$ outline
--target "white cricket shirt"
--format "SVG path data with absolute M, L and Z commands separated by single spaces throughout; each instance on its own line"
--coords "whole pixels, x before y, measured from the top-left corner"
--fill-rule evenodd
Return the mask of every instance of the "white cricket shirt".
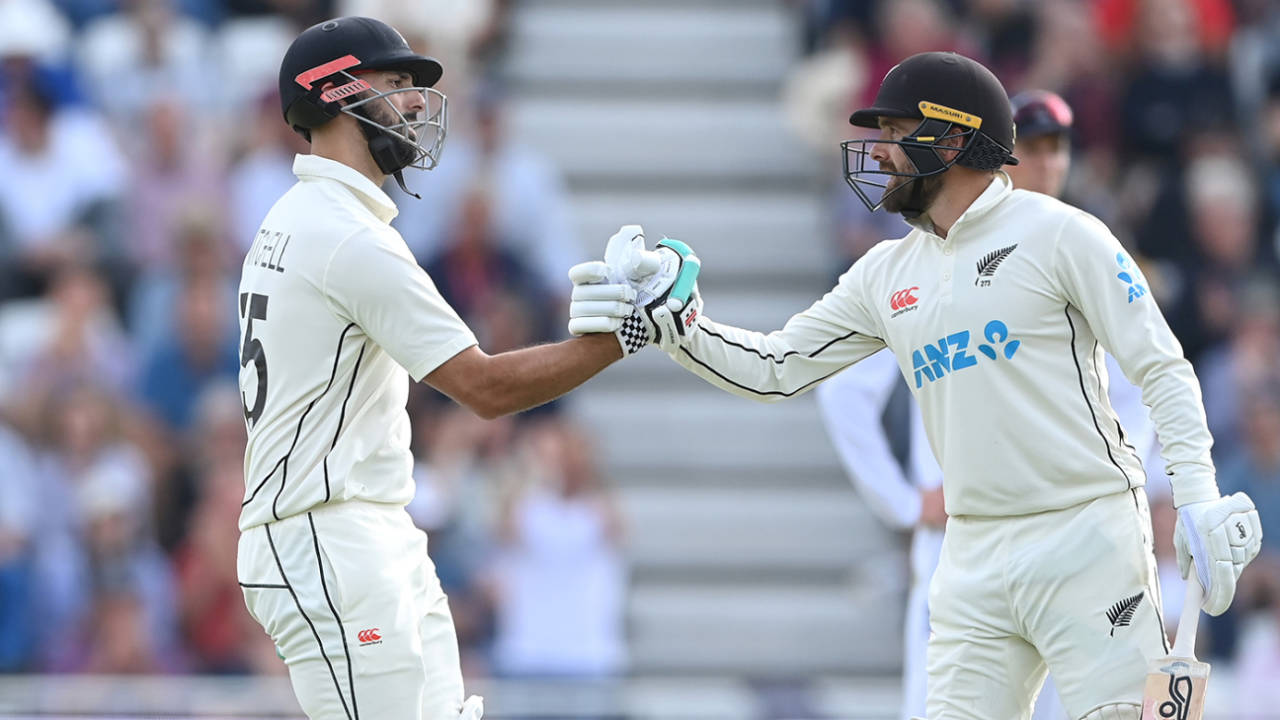
M 299 155 L 293 164 L 298 181 L 269 211 L 244 261 L 239 296 L 241 343 L 240 386 L 248 431 L 245 465 L 246 490 L 239 525 L 242 530 L 301 513 L 321 504 L 353 499 L 404 505 L 412 498 L 410 431 L 406 410 L 409 376 L 417 381 L 477 340 L 447 303 L 389 223 L 397 211 L 389 197 L 369 179 L 346 165 L 314 155 Z
M 704 320 L 688 344 L 674 354 L 678 362 L 717 386 L 745 397 L 769 401 L 796 395 L 883 347 L 892 349 L 908 385 L 921 406 L 930 444 L 943 469 L 947 511 L 953 515 L 1007 516 L 1054 510 L 1145 484 L 1144 471 L 1108 400 L 1104 348 L 1111 352 L 1128 378 L 1140 388 L 1161 442 L 1177 505 L 1218 497 L 1199 383 L 1128 253 L 1098 219 L 1045 195 L 1013 189 L 1005 173 L 999 174 L 942 239 L 923 221 L 904 238 L 879 243 L 841 277 L 836 287 L 778 331 L 765 335 Z

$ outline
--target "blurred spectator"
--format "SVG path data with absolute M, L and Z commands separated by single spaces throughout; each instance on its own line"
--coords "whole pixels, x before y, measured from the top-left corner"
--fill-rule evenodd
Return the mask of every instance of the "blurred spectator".
M 275 90 L 260 95 L 252 107 L 253 116 L 245 130 L 245 150 L 232 169 L 229 180 L 229 221 L 233 247 L 239 258 L 248 251 L 266 214 L 274 202 L 298 180 L 291 170 L 295 154 L 309 154 L 309 146 L 281 117 L 279 96 Z
M 458 121 L 457 110 L 451 103 L 451 127 L 470 129 L 474 136 L 452 131 L 439 166 L 431 172 L 406 171 L 405 177 L 410 189 L 422 196 L 421 200 L 407 197 L 395 186 L 388 187 L 401 212 L 393 223 L 420 261 L 448 251 L 457 240 L 464 214 L 471 209 L 466 199 L 478 187 L 488 188 L 489 226 L 498 245 L 535 273 L 541 285 L 559 296 L 568 292 L 567 269 L 580 260 L 569 212 L 567 190 L 557 169 L 542 155 L 508 136 L 502 99 L 497 90 L 490 88 L 481 91 L 475 101 L 475 122 Z
M 187 213 L 179 219 L 171 240 L 176 256 L 174 264 L 151 268 L 143 272 L 133 288 L 128 305 L 128 324 L 135 351 L 139 357 L 150 357 L 162 346 L 181 334 L 180 317 L 181 299 L 187 285 L 212 285 L 218 294 L 215 303 L 225 324 L 234 326 L 235 320 L 230 311 L 236 304 L 236 279 L 228 270 L 230 250 L 224 242 L 220 224 L 210 213 L 196 208 L 188 208 Z
M 145 617 L 145 591 L 125 584 L 106 587 L 97 595 L 92 613 L 86 622 L 88 638 L 88 654 L 80 670 L 91 673 L 110 675 L 135 674 L 152 674 L 165 670 L 154 645 L 155 633 Z
M 1217 10 L 1208 8 L 1226 5 L 1224 0 L 1151 0 L 1139 0 L 1137 17 L 1124 43 L 1132 43 L 1137 52 L 1135 71 L 1129 75 L 1121 103 L 1122 147 L 1133 156 L 1155 161 L 1165 161 L 1178 157 L 1181 143 L 1193 131 L 1227 126 L 1234 121 L 1234 100 L 1224 68 L 1206 53 L 1206 48 L 1219 44 L 1220 28 L 1213 28 L 1197 22 L 1197 9 L 1206 8 L 1200 19 L 1207 14 L 1217 18 Z M 1230 8 L 1225 7 L 1227 30 L 1231 29 Z
M 450 85 L 456 88 L 467 84 L 474 71 L 472 60 L 486 58 L 491 47 L 501 35 L 504 27 L 502 10 L 507 3 L 502 0 L 419 0 L 409 3 L 392 0 L 338 0 L 338 15 L 375 17 L 394 26 L 416 47 L 441 61 L 446 70 Z
M 281 17 L 288 20 L 298 32 L 317 23 L 340 14 L 336 12 L 334 0 L 220 0 L 226 14 L 230 19 L 245 18 Z
M 556 311 L 560 302 L 546 290 L 541 278 L 532 272 L 524 259 L 502 241 L 502 228 L 495 217 L 494 196 L 486 186 L 472 186 L 462 198 L 452 241 L 424 265 L 443 296 L 477 334 L 481 343 L 497 352 L 499 347 L 517 347 L 490 343 L 509 342 L 524 339 L 519 337 L 490 337 L 497 330 L 523 330 L 524 337 L 532 341 L 549 340 L 558 333 L 559 315 Z M 516 322 L 504 322 L 504 314 L 512 311 L 521 315 Z
M 428 533 L 428 551 L 442 586 L 448 596 L 458 636 L 464 671 L 470 673 L 483 669 L 480 649 L 490 634 L 490 609 L 479 584 L 480 573 L 492 547 L 491 518 L 485 512 L 494 505 L 490 497 L 498 468 L 504 465 L 512 443 L 514 418 L 506 417 L 486 422 L 463 408 L 442 404 L 413 416 L 415 463 L 413 474 L 417 492 L 407 508 L 416 525 Z
M 515 465 L 503 491 L 499 529 L 502 552 L 493 570 L 497 612 L 495 663 L 497 670 L 509 676 L 607 678 L 621 674 L 626 662 L 624 618 L 627 569 L 621 550 L 623 528 L 615 497 L 596 469 L 588 437 L 561 419 L 550 419 L 532 426 L 522 438 L 523 461 Z
M 172 550 L 188 538 L 190 518 L 198 504 L 207 504 L 204 499 L 211 495 L 209 475 L 228 461 L 242 462 L 246 440 L 242 400 L 238 384 L 233 378 L 206 383 L 194 401 L 192 419 L 185 433 L 176 437 L 170 434 L 168 439 L 176 445 L 174 452 L 179 456 L 164 466 L 165 480 L 156 486 L 156 536 L 162 547 Z M 242 481 L 236 491 L 243 496 L 244 488 Z
M 33 533 L 39 506 L 36 486 L 39 481 L 30 452 L 23 438 L 15 432 L 0 417 L 0 492 L 0 673 L 23 670 L 30 659 L 31 647 L 36 636 L 35 630 L 32 585 L 32 546 L 36 539 Z
M 71 260 L 82 262 L 117 260 L 121 257 L 118 201 L 126 172 L 123 162 L 105 128 L 92 113 L 70 108 L 56 108 L 50 90 L 33 79 L 14 87 L 5 112 L 4 133 L 0 138 L 0 166 L 7 170 L 0 175 L 0 273 L 0 298 L 38 294 L 59 265 Z
M 7 0 L 0 4 L 0 57 L 7 62 L 17 59 L 47 65 L 60 63 L 64 58 L 71 36 L 69 23 L 48 0 Z
M 1264 668 L 1280 667 L 1280 642 L 1276 642 L 1280 612 L 1280 382 L 1273 381 L 1268 384 L 1246 388 L 1242 408 L 1242 443 L 1237 454 L 1220 461 L 1219 483 L 1224 494 L 1239 491 L 1249 493 L 1258 509 L 1263 531 L 1263 548 L 1249 572 L 1241 576 L 1238 594 L 1229 612 L 1212 622 L 1215 649 L 1221 654 L 1243 655 L 1248 663 L 1255 663 Z M 1273 640 L 1270 646 L 1246 639 L 1249 635 L 1260 631 L 1257 615 L 1260 610 L 1263 619 L 1261 631 Z
M 864 91 L 855 103 L 859 107 L 870 107 L 882 77 L 902 59 L 921 52 L 934 51 L 957 51 L 974 58 L 981 55 L 960 33 L 961 25 L 954 20 L 949 7 L 940 0 L 895 0 L 878 3 L 876 30 L 870 37 L 874 40 L 869 53 L 869 75 L 872 81 L 863 83 Z
M 141 120 L 146 132 L 138 134 L 132 152 L 133 177 L 129 201 L 130 228 L 128 248 L 133 264 L 142 270 L 173 265 L 177 260 L 177 248 L 174 239 L 186 218 L 200 214 L 213 216 L 225 205 L 224 169 L 218 156 L 193 140 L 192 126 L 178 97 L 154 97 L 146 106 Z
M 1107 42 L 1113 52 L 1122 57 L 1133 48 L 1131 44 L 1136 36 L 1159 45 L 1170 59 L 1176 57 L 1175 53 L 1190 47 L 1211 54 L 1223 53 L 1231 37 L 1235 20 L 1231 0 L 1097 0 L 1095 9 L 1100 34 Z M 1176 35 L 1176 39 L 1159 37 L 1165 35 Z
M 123 436 L 124 414 L 115 404 L 115 398 L 93 384 L 71 383 L 46 395 L 41 408 L 38 501 L 43 511 L 37 516 L 35 577 L 37 624 L 42 630 L 40 650 L 42 666 L 52 669 L 81 668 L 87 659 L 89 623 L 96 590 L 127 581 L 145 593 L 147 619 L 160 647 L 173 648 L 173 593 L 167 573 L 167 562 L 160 558 L 151 534 L 152 475 L 141 451 Z
M 195 670 L 201 672 L 224 673 L 243 673 L 252 669 L 247 650 L 254 644 L 270 641 L 248 615 L 237 579 L 236 557 L 238 538 L 231 530 L 236 526 L 244 493 L 243 467 L 239 456 L 210 457 L 210 463 L 203 467 L 199 481 L 199 501 L 185 524 L 186 536 L 173 555 L 178 583 L 181 630 Z
M 1259 252 L 1256 189 L 1248 168 L 1236 154 L 1221 153 L 1200 156 L 1192 160 L 1185 173 L 1184 195 L 1189 221 L 1188 231 L 1193 245 L 1182 259 L 1181 292 L 1168 308 L 1171 326 L 1178 335 L 1188 356 L 1194 361 L 1202 351 L 1227 338 L 1242 309 L 1237 302 L 1237 293 L 1249 275 L 1261 268 L 1266 270 L 1267 257 Z
M 1267 224 L 1266 238 L 1273 256 L 1280 257 L 1280 63 L 1278 63 L 1270 78 L 1267 97 L 1258 117 L 1259 132 L 1261 145 L 1260 151 L 1254 157 L 1261 167 L 1262 179 L 1260 186 Z
M 0 3 L 0 112 L 6 112 L 15 88 L 36 81 L 48 89 L 52 104 L 60 106 L 76 97 L 76 89 L 67 54 L 71 38 L 71 27 L 48 0 L 7 0 Z
M 1280 368 L 1276 364 L 1276 358 L 1280 356 L 1280 289 L 1273 279 L 1257 278 L 1241 285 L 1234 331 L 1229 341 L 1205 354 L 1198 368 L 1204 395 L 1206 413 L 1214 440 L 1214 456 L 1224 460 L 1235 456 L 1243 440 L 1244 407 L 1249 394 L 1255 388 L 1280 382 Z
M 94 460 L 73 483 L 77 486 L 78 506 L 90 571 L 89 585 L 95 595 L 95 608 L 85 620 L 90 652 L 85 668 L 93 672 L 155 672 L 164 669 L 179 669 L 176 624 L 177 595 L 169 562 L 154 539 L 151 524 L 152 499 L 149 473 L 129 449 L 123 447 L 104 451 L 115 455 Z
M 100 277 L 87 268 L 71 265 L 59 272 L 50 288 L 46 322 L 28 340 L 30 348 L 19 376 L 20 401 L 39 404 L 45 394 L 79 383 L 90 383 L 123 392 L 131 382 L 134 371 L 132 352 L 110 306 L 109 292 Z
M 1242 410 L 1242 427 L 1243 443 L 1238 455 L 1223 460 L 1218 475 L 1223 494 L 1242 491 L 1250 495 L 1259 511 L 1263 528 L 1263 552 L 1275 563 L 1280 563 L 1280 379 L 1274 379 L 1269 384 L 1247 388 Z M 1253 575 L 1261 575 L 1267 572 L 1266 565 L 1261 565 Z M 1276 576 L 1275 588 L 1280 590 L 1280 576 Z
M 236 327 L 232 323 L 225 296 L 216 278 L 196 278 L 186 284 L 179 299 L 176 331 L 165 340 L 144 363 L 141 391 L 143 401 L 167 426 L 178 432 L 184 432 L 190 425 L 195 404 L 202 390 L 220 379 L 235 380 L 239 370 Z
M 85 27 L 78 45 L 78 66 L 86 78 L 91 96 L 116 122 L 129 123 L 142 116 L 142 111 L 158 92 L 177 93 L 183 106 L 193 111 L 213 109 L 211 88 L 217 88 L 218 77 L 211 70 L 208 31 L 193 19 L 180 14 L 173 0 L 120 0 L 121 12 L 98 16 Z

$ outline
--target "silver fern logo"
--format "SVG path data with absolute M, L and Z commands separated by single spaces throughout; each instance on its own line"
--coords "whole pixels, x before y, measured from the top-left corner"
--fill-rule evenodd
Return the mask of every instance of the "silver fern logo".
M 1144 591 L 1120 601 L 1107 610 L 1106 614 L 1112 626 L 1110 635 L 1114 636 L 1116 628 L 1130 626 L 1134 613 L 1145 595 Z
M 1018 246 L 1016 244 L 992 251 L 981 258 L 976 264 L 977 274 L 975 281 L 975 286 L 986 287 L 990 285 L 996 271 L 1001 264 L 1013 251 Z

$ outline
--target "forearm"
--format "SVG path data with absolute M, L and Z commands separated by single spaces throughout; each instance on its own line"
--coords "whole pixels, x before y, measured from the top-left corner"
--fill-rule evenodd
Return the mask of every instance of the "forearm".
M 848 330 L 795 319 L 783 330 L 767 334 L 714 323 L 704 318 L 688 342 L 672 355 L 675 360 L 695 374 L 726 391 L 750 399 L 766 402 L 781 400 L 807 391 L 820 381 L 881 348 L 884 343 Z
M 520 349 L 488 357 L 476 393 L 475 411 L 487 419 L 517 412 L 547 403 L 577 387 L 623 356 L 616 338 L 608 332 L 572 338 L 562 342 Z

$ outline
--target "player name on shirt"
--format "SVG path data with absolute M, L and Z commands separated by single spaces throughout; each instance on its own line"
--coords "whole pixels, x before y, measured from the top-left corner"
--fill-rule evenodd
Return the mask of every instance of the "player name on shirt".
M 260 228 L 247 255 L 246 263 L 283 273 L 285 269 L 282 263 L 284 254 L 292 235 L 276 231 L 272 231 L 266 228 Z

